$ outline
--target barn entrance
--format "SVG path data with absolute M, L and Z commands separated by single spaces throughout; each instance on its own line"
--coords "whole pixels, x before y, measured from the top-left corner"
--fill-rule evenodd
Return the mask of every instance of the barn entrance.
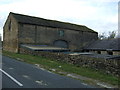
M 68 48 L 68 42 L 64 40 L 58 40 L 54 41 L 53 45 L 54 43 L 54 46 L 65 48 Z

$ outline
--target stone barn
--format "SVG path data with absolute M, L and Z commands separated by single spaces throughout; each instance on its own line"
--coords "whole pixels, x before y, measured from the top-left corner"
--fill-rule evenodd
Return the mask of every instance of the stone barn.
M 64 48 L 74 51 L 79 51 L 83 49 L 86 45 L 88 45 L 94 41 L 96 41 L 98 38 L 98 33 L 87 27 L 86 26 L 73 24 L 66 22 L 62 22 L 54 20 L 50 20 L 37 17 L 30 16 L 26 15 L 19 14 L 10 12 L 8 17 L 4 25 L 3 30 L 4 30 L 3 37 L 3 50 L 12 52 L 19 53 L 21 45 L 44 45 L 48 46 Z

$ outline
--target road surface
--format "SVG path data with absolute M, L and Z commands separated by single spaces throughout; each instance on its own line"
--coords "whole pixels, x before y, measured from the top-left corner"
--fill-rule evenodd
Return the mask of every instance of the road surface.
M 0 69 L 0 72 L 2 72 L 2 87 L 5 88 L 93 88 L 92 86 L 86 85 L 79 80 L 77 80 L 64 76 L 59 75 L 48 71 L 46 70 L 41 69 L 34 65 L 19 61 L 16 60 L 5 56 L 3 56 L 2 63 L 2 69 Z

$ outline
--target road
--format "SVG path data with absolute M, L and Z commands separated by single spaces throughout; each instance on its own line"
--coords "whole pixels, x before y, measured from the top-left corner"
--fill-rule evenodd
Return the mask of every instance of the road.
M 0 72 L 2 72 L 2 87 L 5 88 L 93 88 L 92 86 L 86 85 L 79 80 L 73 79 L 69 77 L 59 75 L 48 71 L 43 69 L 41 69 L 34 65 L 19 61 L 16 60 L 5 56 L 3 56 L 2 59 L 2 70 L 1 68 Z

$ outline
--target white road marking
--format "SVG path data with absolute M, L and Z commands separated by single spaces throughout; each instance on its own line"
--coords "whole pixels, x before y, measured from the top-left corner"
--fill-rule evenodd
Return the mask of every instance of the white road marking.
M 14 68 L 10 68 L 8 69 L 12 69 Z
M 35 82 L 41 85 L 46 85 L 44 86 L 48 85 L 41 80 L 38 80 L 36 81 Z
M 30 79 L 30 77 L 26 75 L 22 75 L 22 77 L 29 79 Z
M 19 82 L 14 78 L 4 71 L 5 70 L 0 69 L 0 71 L 4 73 L 6 75 L 16 83 L 20 86 L 22 86 L 24 85 Z

